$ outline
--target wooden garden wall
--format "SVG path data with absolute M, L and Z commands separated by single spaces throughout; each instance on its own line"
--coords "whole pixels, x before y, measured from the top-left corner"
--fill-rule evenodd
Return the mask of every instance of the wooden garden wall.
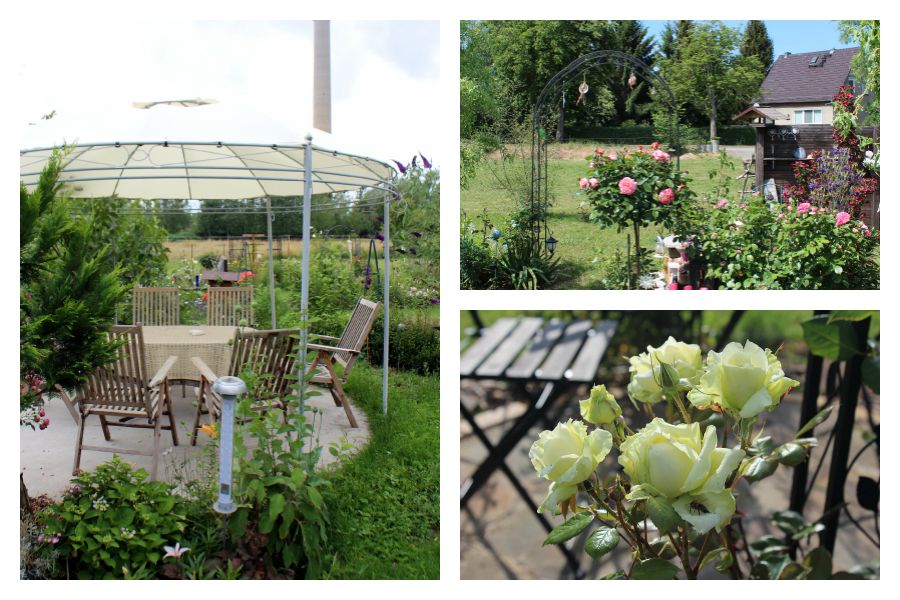
M 795 185 L 792 164 L 797 160 L 793 154 L 798 147 L 802 147 L 808 155 L 817 150 L 829 150 L 833 147 L 832 124 L 816 124 L 814 125 L 770 126 L 757 128 L 757 157 L 764 156 L 761 167 L 757 169 L 757 185 L 760 187 L 773 178 L 780 192 L 783 186 Z M 870 226 L 880 227 L 880 214 L 875 211 L 879 201 L 879 190 L 864 203 L 863 209 L 865 220 Z M 861 135 L 880 140 L 880 127 L 865 126 L 861 128 Z M 793 128 L 797 129 L 796 141 L 792 136 L 770 136 L 769 131 L 789 130 Z

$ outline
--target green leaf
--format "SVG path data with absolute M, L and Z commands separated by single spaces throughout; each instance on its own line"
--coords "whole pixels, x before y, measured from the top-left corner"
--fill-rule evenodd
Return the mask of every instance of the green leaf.
M 799 531 L 807 525 L 802 515 L 794 511 L 787 510 L 785 511 L 779 511 L 772 514 L 771 521 L 787 535 L 792 535 Z
M 875 316 L 879 311 L 865 310 L 838 310 L 836 311 L 831 311 L 829 315 L 828 322 L 831 323 L 838 321 L 848 321 L 853 322 L 860 321 Z
M 807 456 L 806 449 L 798 443 L 790 442 L 780 446 L 776 454 L 776 458 L 781 464 L 789 466 L 796 466 L 804 462 Z
M 864 359 L 862 366 L 862 375 L 864 383 L 878 395 L 880 392 L 880 358 L 877 356 L 869 356 Z
M 726 557 L 731 558 L 730 553 L 727 548 L 721 546 L 707 553 L 703 558 L 697 570 L 698 573 L 710 564 Z
M 602 580 L 613 580 L 624 579 L 626 575 L 625 571 L 621 569 L 617 569 L 619 570 L 599 578 Z
M 802 579 L 807 571 L 803 566 L 795 562 L 790 562 L 783 567 L 778 577 L 779 580 L 791 580 Z
M 820 411 L 802 427 L 797 432 L 794 439 L 796 440 L 801 437 L 801 436 L 827 419 L 834 407 L 834 405 L 830 404 Z
M 601 526 L 590 535 L 585 545 L 585 551 L 595 560 L 612 551 L 618 544 L 620 540 L 620 536 L 618 532 L 615 528 L 603 527 Z
M 746 466 L 743 469 L 743 476 L 749 482 L 755 482 L 763 479 L 773 474 L 778 466 L 778 461 L 772 458 L 756 457 L 744 462 Z
M 831 578 L 833 565 L 832 564 L 832 558 L 830 554 L 825 548 L 817 547 L 807 554 L 804 558 L 803 563 L 809 570 L 807 579 L 814 580 L 826 580 Z
M 654 497 L 646 499 L 648 515 L 656 527 L 663 533 L 673 530 L 677 525 L 679 521 L 679 516 L 672 506 L 667 501 Z
M 750 447 L 749 450 L 750 454 L 755 456 L 760 455 L 768 455 L 775 448 L 775 444 L 770 435 L 758 438 Z
M 553 529 L 544 541 L 542 545 L 557 544 L 564 542 L 575 537 L 591 524 L 594 518 L 590 512 L 583 512 L 575 515 L 571 518 Z
M 635 580 L 666 580 L 673 579 L 680 571 L 679 567 L 668 561 L 657 558 L 652 558 L 640 562 L 634 566 L 630 577 Z
M 847 321 L 836 321 L 830 324 L 823 315 L 802 323 L 806 343 L 813 354 L 837 361 L 843 361 L 852 358 L 856 353 L 856 338 L 851 323 Z
M 273 519 L 280 515 L 283 511 L 285 506 L 285 499 L 282 493 L 273 493 L 270 498 L 268 511 Z

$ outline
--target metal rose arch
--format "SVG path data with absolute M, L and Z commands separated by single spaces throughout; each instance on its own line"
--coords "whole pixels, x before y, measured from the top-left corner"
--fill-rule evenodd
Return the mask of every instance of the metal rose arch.
M 531 220 L 531 236 L 535 252 L 541 252 L 548 240 L 555 245 L 547 225 L 547 212 L 549 199 L 547 141 L 546 133 L 549 116 L 545 111 L 546 105 L 557 98 L 564 104 L 566 87 L 572 80 L 572 75 L 610 64 L 617 66 L 630 67 L 636 76 L 647 81 L 655 88 L 662 91 L 661 97 L 667 106 L 670 117 L 670 146 L 676 150 L 676 166 L 680 171 L 679 148 L 679 130 L 676 98 L 666 82 L 651 66 L 635 56 L 614 50 L 600 50 L 580 56 L 550 78 L 538 96 L 532 117 L 531 180 L 529 206 L 531 214 L 540 216 Z

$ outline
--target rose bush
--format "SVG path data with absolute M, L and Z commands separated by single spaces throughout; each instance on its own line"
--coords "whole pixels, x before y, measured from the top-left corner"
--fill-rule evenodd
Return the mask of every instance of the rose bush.
M 564 543 L 598 521 L 598 527 L 587 539 L 585 550 L 595 559 L 613 550 L 623 539 L 630 547 L 631 567 L 605 578 L 670 579 L 680 573 L 694 580 L 703 568 L 714 563 L 717 569 L 742 578 L 738 550 L 744 543 L 736 490 L 739 483 L 750 485 L 773 474 L 780 464 L 790 468 L 804 462 L 816 439 L 802 436 L 828 416 L 827 408 L 798 430 L 792 439 L 780 445 L 762 433 L 765 425 L 758 422 L 761 412 L 774 410 L 785 395 L 800 383 L 786 376 L 776 354 L 751 342 L 727 344 L 721 352 L 709 351 L 704 362 L 700 347 L 669 338 L 660 346 L 628 359 L 632 367 L 628 393 L 652 419 L 636 432 L 631 430 L 615 398 L 603 384 L 592 388 L 590 397 L 580 401 L 581 416 L 596 427 L 591 431 L 585 422 L 569 420 L 541 433 L 528 453 L 539 476 L 550 481 L 549 493 L 538 510 L 573 516 L 552 531 L 545 543 Z M 615 449 L 622 471 L 603 466 L 604 459 Z M 763 578 L 776 578 L 790 560 L 785 559 Z M 793 578 L 800 578 L 808 572 L 800 564 L 790 568 Z M 658 404 L 663 403 L 665 418 L 656 415 Z

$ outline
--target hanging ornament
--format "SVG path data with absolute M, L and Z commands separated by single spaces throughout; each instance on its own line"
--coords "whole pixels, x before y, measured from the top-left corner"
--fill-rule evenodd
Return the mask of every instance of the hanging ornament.
M 632 72 L 629 77 L 627 82 L 631 90 L 632 89 L 633 90 L 637 83 L 637 79 L 634 73 Z
M 576 101 L 576 106 L 580 104 L 585 104 L 586 102 L 585 96 L 589 90 L 589 85 L 584 81 L 578 86 L 579 95 Z

